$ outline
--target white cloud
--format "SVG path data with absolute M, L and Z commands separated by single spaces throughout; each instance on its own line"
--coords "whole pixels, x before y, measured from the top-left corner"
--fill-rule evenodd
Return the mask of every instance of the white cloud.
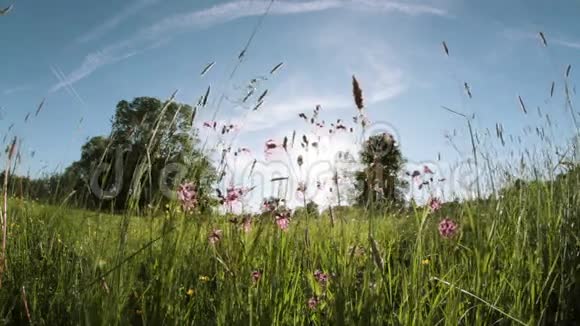
M 241 1 L 233 1 L 204 9 L 182 14 L 177 14 L 166 18 L 141 31 L 137 37 L 156 37 L 179 29 L 195 27 L 205 27 L 217 24 L 224 23 L 245 17 L 256 16 L 264 14 L 269 2 L 263 2 L 259 5 L 253 2 Z M 343 8 L 347 9 L 370 10 L 382 12 L 399 12 L 404 14 L 415 15 L 425 14 L 443 16 L 447 14 L 445 10 L 425 5 L 397 2 L 386 0 L 354 0 L 350 1 L 334 0 L 313 0 L 309 1 L 275 1 L 268 12 L 269 15 L 283 15 L 318 12 L 327 10 Z
M 78 81 L 90 75 L 100 67 L 104 65 L 111 64 L 128 58 L 134 56 L 138 52 L 131 52 L 117 55 L 108 51 L 101 51 L 99 52 L 91 53 L 85 57 L 81 65 L 50 88 L 49 92 L 53 93 Z
M 121 24 L 126 20 L 140 11 L 160 1 L 158 0 L 137 0 L 128 6 L 124 8 L 102 23 L 79 37 L 76 41 L 79 43 L 86 43 L 100 38 L 107 33 L 111 31 Z
M 388 100 L 402 93 L 407 88 L 402 69 L 395 66 L 384 63 L 389 54 L 388 50 L 379 45 L 363 47 L 359 54 L 362 59 L 360 64 L 352 68 L 352 71 L 357 72 L 358 78 L 363 85 L 363 95 L 365 96 L 367 105 L 371 105 Z
M 22 92 L 30 89 L 30 86 L 24 85 L 26 86 L 19 86 L 6 89 L 5 88 L 2 92 L 3 95 L 10 95 L 16 93 Z
M 574 41 L 570 41 L 558 39 L 553 40 L 553 43 L 566 47 L 574 49 L 580 49 L 580 42 Z
M 137 48 L 146 48 L 162 39 L 167 39 L 171 34 L 187 28 L 204 28 L 214 25 L 228 22 L 245 17 L 263 15 L 269 2 L 256 3 L 238 0 L 217 5 L 209 8 L 181 14 L 176 14 L 161 20 L 139 31 L 129 38 L 108 46 L 101 50 L 87 55 L 79 67 L 74 70 L 62 81 L 51 88 L 52 91 L 60 90 L 65 84 L 72 84 L 88 76 L 102 66 L 120 61 L 135 54 Z M 424 14 L 442 16 L 447 15 L 445 10 L 421 4 L 386 0 L 355 0 L 351 1 L 327 0 L 292 1 L 275 1 L 269 11 L 269 15 L 283 15 L 318 12 L 333 9 L 368 10 L 375 12 L 397 12 L 410 15 L 420 15 Z M 98 37 L 107 31 L 114 28 L 138 9 L 150 4 L 156 0 L 144 0 L 129 7 L 94 30 L 81 38 L 81 40 L 90 40 Z
M 533 32 L 512 28 L 505 28 L 504 33 L 505 37 L 511 40 L 536 40 L 541 45 L 541 40 L 539 32 Z M 580 42 L 578 41 L 569 40 L 557 37 L 553 37 L 550 34 L 544 33 L 549 48 L 553 44 L 573 49 L 580 49 Z
M 252 2 L 242 1 L 233 1 L 204 9 L 187 13 L 173 15 L 164 19 L 141 31 L 140 37 L 155 37 L 166 33 L 185 28 L 198 27 L 205 27 L 217 24 L 224 23 L 245 17 L 255 16 L 264 14 L 267 7 L 267 2 L 262 2 L 259 6 Z M 325 0 L 323 1 L 295 2 L 283 1 L 276 1 L 270 9 L 269 15 L 280 15 L 304 13 L 321 11 L 340 7 L 341 1 Z
M 416 15 L 425 15 L 444 16 L 448 16 L 447 10 L 440 8 L 435 7 L 428 5 L 418 3 L 400 2 L 377 0 L 358 0 L 353 3 L 359 2 L 363 9 L 376 10 L 387 12 L 392 11 L 400 12 L 406 14 L 415 16 Z

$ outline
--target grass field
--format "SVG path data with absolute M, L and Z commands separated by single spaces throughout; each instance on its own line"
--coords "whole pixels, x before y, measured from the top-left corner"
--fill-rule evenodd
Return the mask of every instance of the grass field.
M 100 2 L 62 1 L 57 7 L 49 2 L 4 0 L 0 4 L 0 22 L 3 26 L 0 101 L 1 150 L 0 155 L 0 325 L 428 325 L 580 325 L 580 114 L 575 105 L 577 91 L 580 1 L 297 0 L 248 0 L 180 1 L 136 0 Z
M 577 190 L 579 183 L 577 172 L 555 182 L 536 182 L 505 190 L 499 199 L 468 201 L 430 213 L 428 209 L 419 207 L 409 212 L 390 215 L 351 208 L 338 213 L 333 227 L 328 216 L 292 219 L 288 231 L 281 231 L 269 215 L 254 220 L 249 233 L 223 216 L 184 215 L 177 204 L 166 207 L 164 216 L 146 217 L 107 215 L 60 206 L 49 206 L 13 199 L 9 206 L 8 269 L 3 277 L 0 292 L 0 311 L 3 323 L 58 325 L 73 324 L 109 325 L 118 324 L 275 325 L 298 324 L 455 325 L 572 324 L 578 321 L 580 261 L 577 233 L 580 205 Z M 438 233 L 438 224 L 446 215 L 459 225 L 456 235 L 446 238 Z M 224 231 L 210 243 L 207 236 L 217 229 Z

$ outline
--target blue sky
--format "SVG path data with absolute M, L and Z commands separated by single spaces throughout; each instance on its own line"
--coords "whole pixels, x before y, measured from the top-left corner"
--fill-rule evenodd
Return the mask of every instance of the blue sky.
M 394 129 L 405 155 L 413 165 L 436 161 L 439 152 L 447 165 L 469 156 L 468 134 L 464 122 L 440 109 L 443 105 L 476 117 L 474 124 L 482 132 L 500 122 L 508 133 L 520 135 L 525 127 L 545 124 L 545 119 L 536 114 L 537 106 L 551 117 L 555 141 L 567 138 L 574 128 L 565 110 L 563 90 L 566 66 L 572 65 L 569 81 L 572 88 L 580 67 L 580 2 L 574 1 L 346 0 L 275 0 L 233 78 L 229 78 L 238 56 L 270 2 L 265 0 L 191 1 L 132 0 L 126 1 L 84 1 L 61 0 L 48 3 L 16 1 L 10 14 L 0 17 L 2 53 L 2 76 L 0 83 L 1 131 L 22 140 L 23 163 L 19 173 L 59 170 L 79 158 L 81 146 L 88 137 L 108 133 L 116 102 L 144 95 L 166 98 L 178 88 L 177 101 L 193 104 L 210 84 L 215 91 L 209 106 L 198 121 L 211 119 L 220 94 L 238 99 L 249 79 L 268 73 L 279 61 L 285 65 L 259 87 L 269 90 L 265 103 L 256 113 L 250 113 L 232 102 L 224 101 L 219 107 L 217 120 L 235 122 L 242 129 L 235 141 L 238 146 L 250 147 L 258 159 L 263 159 L 262 146 L 268 138 L 277 138 L 308 128 L 296 117 L 299 112 L 309 112 L 319 103 L 328 122 L 341 116 L 345 120 L 356 114 L 351 95 L 351 75 L 357 75 L 363 89 L 369 117 L 380 128 Z M 346 139 L 328 139 L 327 147 L 354 146 Z M 523 97 L 529 112 L 524 116 L 517 101 L 518 94 Z M 200 77 L 200 70 L 214 60 L 216 65 L 207 75 Z M 46 96 L 46 104 L 38 117 L 33 117 L 37 106 Z M 549 47 L 543 47 L 538 36 L 540 30 L 546 35 Z M 463 82 L 469 83 L 474 98 L 467 98 Z M 456 151 L 445 136 L 455 132 Z M 446 41 L 450 51 L 449 58 L 443 52 L 441 41 Z M 552 80 L 557 84 L 553 99 L 549 95 Z M 8 6 L 12 2 L 1 0 L 0 7 Z M 23 122 L 28 112 L 33 113 L 28 121 Z M 490 137 L 488 146 L 497 146 Z

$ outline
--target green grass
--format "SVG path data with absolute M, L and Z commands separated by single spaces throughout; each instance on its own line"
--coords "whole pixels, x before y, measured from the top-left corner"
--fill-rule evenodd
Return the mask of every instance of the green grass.
M 326 215 L 316 219 L 293 219 L 288 232 L 278 231 L 272 219 L 264 218 L 247 234 L 221 216 L 183 215 L 175 205 L 167 208 L 164 216 L 150 217 L 115 216 L 13 200 L 9 208 L 8 268 L 0 292 L 0 312 L 3 323 L 28 323 L 22 292 L 24 286 L 32 324 L 44 325 L 69 324 L 112 325 L 118 324 L 221 325 L 247 324 L 251 325 L 324 324 L 343 325 L 493 325 L 573 323 L 577 317 L 579 264 L 577 230 L 580 220 L 580 205 L 576 191 L 578 180 L 575 174 L 558 183 L 534 183 L 504 192 L 502 199 L 463 203 L 432 214 L 421 208 L 408 215 L 380 215 L 354 209 L 345 211 L 332 228 Z M 460 233 L 452 239 L 440 238 L 436 224 L 445 216 L 453 217 L 460 225 Z M 319 285 L 312 275 L 317 268 L 331 275 L 328 286 Z M 207 237 L 213 228 L 223 229 L 223 236 L 216 245 L 208 244 Z M 309 309 L 307 301 L 315 296 L 321 300 L 316 310 Z M 262 270 L 262 277 L 255 285 L 250 276 L 253 270 Z

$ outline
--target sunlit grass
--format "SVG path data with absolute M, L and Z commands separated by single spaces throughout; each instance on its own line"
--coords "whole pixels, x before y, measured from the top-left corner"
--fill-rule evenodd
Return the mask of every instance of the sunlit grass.
M 8 271 L 1 290 L 1 312 L 5 322 L 26 322 L 27 318 L 20 289 L 25 287 L 31 319 L 34 323 L 59 324 L 281 324 L 466 324 L 548 324 L 572 320 L 578 245 L 573 225 L 578 225 L 578 198 L 573 187 L 578 184 L 573 173 L 565 182 L 532 184 L 505 192 L 501 199 L 465 203 L 433 213 L 421 207 L 413 213 L 370 217 L 364 210 L 348 209 L 332 228 L 326 214 L 316 219 L 293 219 L 287 232 L 279 231 L 272 217 L 263 217 L 248 234 L 221 216 L 184 215 L 176 203 L 166 208 L 164 216 L 150 217 L 113 216 L 63 207 L 54 207 L 14 200 L 10 204 L 11 218 Z M 459 234 L 449 239 L 441 238 L 436 225 L 446 215 L 459 223 Z M 124 217 L 129 219 L 123 258 L 119 256 L 120 226 Z M 330 275 L 327 285 L 318 284 L 313 274 L 317 269 Z M 214 228 L 224 231 L 215 246 L 209 243 L 207 237 Z M 252 278 L 252 271 L 261 271 L 261 278 L 255 283 Z M 316 309 L 311 309 L 307 303 L 316 297 Z

